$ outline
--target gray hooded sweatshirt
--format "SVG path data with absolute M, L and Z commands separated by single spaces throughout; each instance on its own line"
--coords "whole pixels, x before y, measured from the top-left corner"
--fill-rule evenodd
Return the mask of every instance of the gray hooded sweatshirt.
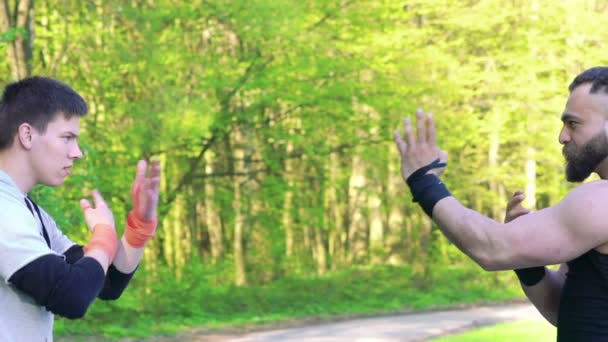
M 31 297 L 17 289 L 8 281 L 13 274 L 29 263 L 44 255 L 53 254 L 61 255 L 74 244 L 57 227 L 55 222 L 44 210 L 40 209 L 41 217 L 29 210 L 26 204 L 26 194 L 22 193 L 10 176 L 4 172 L 0 170 L 0 341 L 53 341 L 52 331 L 54 319 L 54 315 L 43 306 L 36 303 Z M 50 248 L 43 236 L 41 222 L 43 222 L 50 241 Z

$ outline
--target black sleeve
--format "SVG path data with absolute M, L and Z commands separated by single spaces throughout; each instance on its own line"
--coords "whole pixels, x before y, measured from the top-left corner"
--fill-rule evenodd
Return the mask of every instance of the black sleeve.
M 41 257 L 31 262 L 13 274 L 9 280 L 16 288 L 31 296 L 38 304 L 44 306 L 50 311 L 58 315 L 73 319 L 83 317 L 89 307 L 100 293 L 104 284 L 104 270 L 97 260 L 89 257 L 83 257 L 72 264 L 66 263 L 61 256 L 50 254 Z
M 77 244 L 73 245 L 65 252 L 63 254 L 67 263 L 72 264 L 84 257 L 84 251 L 82 246 L 80 245 L 75 245 Z
M 135 271 L 128 274 L 123 273 L 117 270 L 114 265 L 110 265 L 106 277 L 103 289 L 102 290 L 98 297 L 103 300 L 114 300 L 120 297 L 128 285 L 135 272 Z M 72 245 L 64 254 L 68 263 L 72 264 L 84 256 L 84 252 L 82 246 L 78 245 Z
M 122 294 L 128 285 L 135 272 L 135 269 L 133 272 L 126 274 L 119 271 L 113 265 L 109 266 L 103 289 L 99 295 L 99 298 L 103 300 L 115 300 L 119 298 Z

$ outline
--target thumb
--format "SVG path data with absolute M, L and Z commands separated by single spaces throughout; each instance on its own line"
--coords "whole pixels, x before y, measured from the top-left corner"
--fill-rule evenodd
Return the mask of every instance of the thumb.
M 448 155 L 446 151 L 442 150 L 440 150 L 439 156 L 440 162 L 445 163 L 448 161 Z
M 82 208 L 83 212 L 91 208 L 91 206 L 90 202 L 86 199 L 81 199 L 80 202 L 81 210 Z

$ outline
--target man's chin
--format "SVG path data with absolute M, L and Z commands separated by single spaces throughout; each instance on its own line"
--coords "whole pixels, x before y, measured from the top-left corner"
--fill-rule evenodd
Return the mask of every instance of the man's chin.
M 568 182 L 579 183 L 584 181 L 591 175 L 592 171 L 590 172 L 573 169 L 572 170 L 568 164 L 566 167 L 566 179 Z
M 568 182 L 576 183 L 580 183 L 585 181 L 591 174 L 592 173 L 589 173 L 585 175 L 578 175 L 580 174 L 574 175 L 566 173 L 566 178 Z
M 44 182 L 43 185 L 51 187 L 57 187 L 63 184 L 65 180 L 65 178 L 60 178 L 62 179 L 56 179 Z

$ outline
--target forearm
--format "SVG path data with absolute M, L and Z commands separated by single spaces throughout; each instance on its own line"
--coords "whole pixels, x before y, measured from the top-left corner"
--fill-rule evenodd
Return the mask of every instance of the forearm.
M 502 253 L 505 249 L 498 240 L 493 238 L 488 232 L 501 229 L 502 224 L 464 206 L 458 202 L 455 198 L 450 196 L 442 199 L 435 205 L 432 214 L 432 218 L 438 225 L 446 237 L 462 251 L 486 270 L 490 270 L 509 269 L 508 265 L 500 260 L 507 259 L 502 257 Z
M 98 262 L 106 275 L 108 268 L 110 265 L 112 261 L 106 253 L 98 249 L 94 249 L 86 252 L 83 256 L 92 258 Z
M 113 264 L 116 268 L 119 271 L 126 274 L 134 272 L 137 267 L 143 258 L 145 247 L 136 248 L 129 244 L 124 235 L 120 241 L 116 255 Z
M 117 253 L 113 263 L 115 269 L 121 273 L 132 275 L 143 258 L 145 245 L 155 234 L 157 226 L 157 209 L 159 197 L 159 185 L 161 173 L 161 167 L 159 161 L 153 158 L 149 167 L 145 160 L 138 161 L 137 166 L 136 177 L 131 188 L 131 197 L 133 201 L 133 208 L 128 214 L 124 234 L 120 241 Z
M 117 253 L 113 265 L 121 272 L 126 273 L 130 273 L 134 271 L 142 260 L 144 254 L 144 250 L 148 240 L 154 236 L 156 230 L 157 222 L 156 218 L 150 220 L 146 220 L 142 218 L 133 210 L 129 212 L 124 234 L 120 241 Z
M 104 286 L 101 292 L 98 297 L 104 300 L 115 300 L 121 297 L 122 294 L 129 284 L 135 272 L 128 273 L 124 273 L 118 270 L 115 265 L 111 265 L 108 270 L 105 280 Z
M 425 166 L 419 168 L 408 176 L 404 176 L 412 194 L 413 201 L 418 203 L 427 215 L 431 217 L 439 226 L 446 237 L 451 241 L 462 251 L 486 270 L 496 270 L 503 266 L 496 257 L 497 251 L 506 250 L 497 247 L 501 240 L 493 237 L 500 233 L 501 224 L 461 205 L 450 193 L 439 177 L 428 171 L 446 166 L 437 159 Z
M 118 242 L 116 238 L 116 233 L 113 225 L 103 224 L 96 224 L 93 229 L 93 233 L 90 240 L 83 248 L 84 256 L 93 258 L 101 265 L 105 274 L 109 266 L 113 262 L 118 246 Z
M 99 296 L 100 299 L 109 300 L 114 300 L 120 297 L 130 282 L 144 254 L 144 248 L 136 248 L 131 246 L 123 237 L 120 242 L 114 261 L 108 270 L 104 287 Z
M 135 272 L 137 264 L 133 267 L 129 267 L 128 259 L 129 260 L 136 262 L 137 257 L 132 254 L 130 258 L 128 252 L 122 251 L 121 262 L 120 261 L 121 267 L 124 271 L 119 270 L 116 266 L 116 260 L 110 266 L 105 268 L 105 280 L 103 286 L 103 288 L 99 294 L 98 297 L 105 300 L 111 300 L 118 299 L 122 294 L 128 285 Z M 82 246 L 74 245 L 64 253 L 66 263 L 71 264 L 71 265 L 82 259 L 84 255 Z M 125 272 L 132 269 L 134 269 L 130 272 Z
M 563 274 L 557 271 L 546 269 L 546 274 L 540 282 L 532 286 L 526 286 L 521 284 L 522 289 L 530 301 L 537 309 L 549 322 L 555 326 L 557 326 L 557 321 L 561 296 L 565 278 Z

